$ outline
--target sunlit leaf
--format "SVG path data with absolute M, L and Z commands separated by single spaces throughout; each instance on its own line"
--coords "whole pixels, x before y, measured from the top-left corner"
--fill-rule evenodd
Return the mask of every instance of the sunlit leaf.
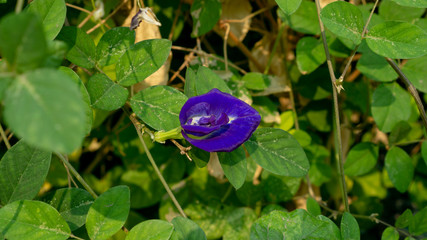
M 206 33 L 211 30 L 218 21 L 220 19 L 221 11 L 222 6 L 220 0 L 194 0 L 190 10 L 193 21 L 193 27 L 192 36 L 198 37 Z
M 38 15 L 43 22 L 43 26 L 45 34 L 47 40 L 53 40 L 57 36 L 61 29 L 64 23 L 66 15 L 66 6 L 64 0 L 35 0 L 30 3 L 28 7 L 28 11 L 32 12 Z
M 146 239 L 155 240 L 169 240 L 174 230 L 174 226 L 170 223 L 166 221 L 160 220 L 147 220 L 133 227 L 129 232 L 126 238 L 126 240 L 138 240 L 142 238 Z
M 86 68 L 93 68 L 95 65 L 96 56 L 95 53 L 95 46 L 94 42 L 90 36 L 86 34 L 83 30 L 74 26 L 64 26 L 57 37 L 57 39 L 61 40 L 67 43 L 69 50 L 66 57 L 71 62 L 79 66 Z
M 103 74 L 96 74 L 91 77 L 88 82 L 87 85 L 88 92 L 90 96 L 91 102 L 91 106 L 94 108 L 108 111 L 112 111 L 117 109 L 121 107 L 125 104 L 129 94 L 129 91 L 125 88 L 115 83 L 109 78 Z

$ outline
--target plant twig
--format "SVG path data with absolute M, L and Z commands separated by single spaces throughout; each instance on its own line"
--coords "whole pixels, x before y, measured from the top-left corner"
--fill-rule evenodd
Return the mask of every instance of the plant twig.
M 393 60 L 389 58 L 385 58 L 386 60 L 399 76 L 402 81 L 403 81 L 409 92 L 411 94 L 415 101 L 421 116 L 425 129 L 427 129 L 427 118 L 426 113 L 424 109 L 423 104 L 415 87 L 414 86 L 402 71 L 399 67 Z
M 62 154 L 55 152 L 55 153 L 58 157 L 63 163 L 63 164 L 67 166 L 67 167 L 70 171 L 83 186 L 94 198 L 95 200 L 98 196 L 97 195 L 92 189 L 81 176 L 75 169 L 66 159 Z
M 361 44 L 358 44 L 353 51 L 353 52 L 346 65 L 341 75 L 338 80 L 340 82 L 342 82 L 344 78 L 355 55 L 360 45 Z M 373 14 L 379 1 L 380 0 L 376 0 L 376 1 L 371 11 L 366 23 L 362 32 L 361 37 L 363 39 L 366 33 Z
M 342 142 L 341 135 L 339 110 L 338 101 L 338 89 L 339 89 L 336 85 L 336 78 L 333 67 L 326 39 L 325 29 L 320 17 L 320 4 L 319 0 L 315 0 L 316 4 L 318 19 L 322 37 L 323 44 L 327 61 L 328 68 L 331 80 L 332 88 L 333 92 L 334 114 L 334 125 L 335 129 L 334 133 L 336 154 L 337 170 L 339 175 L 339 179 L 344 207 L 345 211 L 350 212 L 349 207 L 347 195 L 347 188 L 345 180 L 344 171 L 344 156 L 342 146 Z
M 7 148 L 8 149 L 12 148 L 11 147 L 10 143 L 7 137 L 1 124 L 0 125 L 0 131 L 1 137 L 5 143 L 5 144 Z
M 92 12 L 88 10 L 72 4 L 68 3 L 66 3 L 66 6 L 73 8 L 86 13 L 88 14 L 92 14 Z
M 224 24 L 226 28 L 224 38 L 223 49 L 225 64 L 225 71 L 228 72 L 228 60 L 227 47 L 228 43 L 227 45 L 228 38 L 230 31 L 230 24 L 226 23 Z
M 275 53 L 276 53 L 277 49 L 278 46 L 281 41 L 281 38 L 286 26 L 285 22 L 284 24 L 283 22 L 280 27 L 279 31 L 277 35 L 271 51 L 270 54 L 267 65 L 264 71 L 264 74 L 268 74 L 273 58 Z
M 183 217 L 187 218 L 187 217 L 179 203 L 175 197 L 173 193 L 162 175 L 148 148 L 143 138 L 143 130 L 140 123 L 136 119 L 134 114 L 130 114 L 129 117 L 132 122 L 133 123 L 136 130 L 141 143 L 143 146 L 146 154 L 152 166 L 168 194 L 171 199 L 178 210 Z
M 21 12 L 22 10 L 24 1 L 22 0 L 17 0 L 17 2 L 15 6 L 15 13 L 17 14 Z

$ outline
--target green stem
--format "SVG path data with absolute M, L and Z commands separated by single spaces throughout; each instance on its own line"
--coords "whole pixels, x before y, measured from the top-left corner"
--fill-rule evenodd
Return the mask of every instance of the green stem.
M 81 176 L 69 162 L 65 158 L 62 154 L 55 152 L 55 153 L 63 163 L 63 164 L 67 166 L 70 171 L 82 185 L 94 198 L 95 200 L 98 196 L 97 195 L 92 189 L 85 181 Z
M 343 164 L 344 166 L 344 156 L 342 146 L 339 111 L 336 82 L 336 78 L 332 64 L 330 55 L 326 39 L 325 29 L 320 17 L 320 4 L 319 0 L 315 0 L 316 4 L 318 19 L 322 37 L 323 44 L 327 61 L 328 68 L 331 80 L 333 94 L 334 112 L 333 119 L 334 117 L 334 126 L 335 130 L 334 133 L 335 143 L 337 168 L 339 176 L 340 187 L 341 187 L 342 198 L 344 205 L 345 211 L 350 212 L 349 207 L 347 195 L 347 188 L 345 180 L 344 171 Z
M 415 101 L 420 113 L 425 129 L 427 129 L 427 118 L 426 113 L 424 109 L 423 104 L 416 89 L 410 81 L 395 62 L 391 59 L 389 58 L 385 58 L 386 60 L 399 76 L 402 81 L 403 81 L 409 92 L 411 94 Z
M 173 193 L 162 175 L 148 148 L 143 138 L 142 133 L 142 128 L 140 127 L 140 123 L 137 121 L 133 115 L 129 115 L 129 117 L 132 122 L 133 123 L 136 130 L 141 143 L 143 146 L 149 160 L 160 180 L 171 199 L 178 210 L 183 217 L 187 218 L 187 217 L 179 203 L 175 197 Z
M 22 0 L 17 0 L 17 2 L 15 8 L 15 12 L 16 14 L 20 13 L 23 7 L 23 5 L 24 1 Z
M 12 148 L 11 147 L 11 146 L 7 137 L 1 124 L 0 125 L 0 133 L 3 140 L 4 141 L 7 148 L 8 149 Z
M 286 24 L 284 23 L 282 23 L 279 30 L 278 34 L 276 38 L 272 49 L 270 53 L 269 59 L 266 67 L 264 71 L 264 74 L 268 74 L 273 58 L 278 46 L 280 42 L 280 40 L 286 26 Z

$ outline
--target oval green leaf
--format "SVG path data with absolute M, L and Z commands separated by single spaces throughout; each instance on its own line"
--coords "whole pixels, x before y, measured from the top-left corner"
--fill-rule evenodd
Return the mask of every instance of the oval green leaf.
M 94 200 L 92 196 L 86 191 L 82 189 L 78 188 L 65 188 L 57 190 L 52 194 L 42 200 L 48 203 L 56 209 L 62 217 L 68 224 L 72 232 L 84 225 L 88 211 Z
M 143 90 L 134 95 L 131 100 L 131 106 L 135 114 L 142 120 L 151 127 L 157 130 L 163 130 L 167 131 L 180 126 L 179 118 L 179 113 L 187 98 L 184 94 L 173 88 L 168 86 L 154 86 Z
M 367 142 L 362 142 L 353 147 L 348 154 L 344 167 L 345 174 L 349 176 L 357 176 L 362 175 L 367 173 L 374 168 L 377 162 L 379 151 L 379 147 L 373 143 Z
M 30 146 L 21 140 L 7 151 L 0 162 L 0 200 L 3 205 L 19 200 L 31 200 L 36 196 L 43 184 L 48 172 L 51 160 L 51 152 L 46 152 Z
M 398 191 L 402 193 L 407 190 L 412 180 L 414 173 L 414 166 L 410 157 L 405 151 L 398 147 L 393 146 L 388 152 L 385 157 L 385 167 L 387 171 L 389 177 L 391 181 Z
M 221 2 L 218 0 L 194 0 L 190 10 L 193 21 L 193 30 L 191 35 L 194 37 L 198 37 L 206 33 L 212 29 L 218 21 L 220 19 L 222 8 Z
M 360 44 L 362 37 L 362 32 L 364 27 L 364 23 L 362 13 L 359 8 L 352 4 L 347 2 L 341 1 L 337 1 L 329 4 L 324 7 L 321 11 L 321 18 L 325 26 L 332 32 L 338 36 L 352 40 L 355 45 Z
M 243 81 L 246 88 L 254 90 L 263 90 L 269 86 L 271 81 L 268 76 L 261 73 L 255 72 L 250 72 L 243 76 L 242 81 Z
M 380 16 L 386 20 L 391 21 L 389 20 L 396 21 L 404 21 L 411 22 L 416 19 L 422 16 L 425 11 L 424 7 L 418 4 L 424 1 L 424 5 L 426 2 L 426 0 L 382 0 L 378 11 Z M 410 2 L 414 5 L 419 5 L 417 6 L 410 6 L 406 3 Z
M 363 52 L 362 56 L 357 63 L 356 68 L 367 77 L 373 80 L 383 82 L 388 82 L 392 81 L 397 78 L 398 75 L 396 73 L 388 63 L 384 57 L 380 56 L 369 50 Z
M 326 58 L 323 46 L 320 41 L 312 37 L 304 37 L 298 41 L 296 49 L 296 60 L 298 68 L 303 75 L 308 74 L 312 72 L 318 68 L 322 64 L 326 61 Z
M 96 58 L 99 66 L 107 66 L 116 63 L 125 52 L 128 49 L 134 44 L 135 40 L 135 32 L 130 30 L 128 27 L 117 27 L 111 29 L 104 33 L 96 47 Z
M 231 152 L 218 152 L 218 156 L 220 163 L 225 175 L 230 182 L 234 187 L 234 188 L 238 189 L 242 186 L 245 181 L 247 172 L 247 165 L 245 152 L 243 148 L 241 146 L 235 150 Z
M 53 40 L 57 36 L 61 29 L 65 21 L 66 13 L 66 6 L 64 0 L 35 0 L 30 3 L 28 7 L 28 11 L 32 12 L 39 15 L 40 19 L 42 19 L 43 23 L 44 32 L 47 40 Z
M 370 49 L 379 55 L 395 59 L 403 59 L 420 57 L 427 54 L 427 33 L 417 26 L 406 22 L 389 21 L 377 25 L 371 28 L 366 37 L 366 41 Z
M 397 123 L 401 121 L 407 121 L 410 117 L 411 113 L 410 98 L 409 94 L 404 90 L 396 83 L 391 83 L 389 84 L 383 84 L 379 86 L 374 92 L 372 98 L 371 111 L 374 119 L 380 130 L 384 132 L 390 132 Z
M 276 0 L 276 2 L 280 8 L 285 14 L 290 15 L 296 11 L 299 7 L 301 4 L 302 0 Z
M 47 53 L 47 45 L 45 37 L 43 33 L 43 26 L 38 16 L 32 13 L 22 13 L 17 15 L 11 14 L 1 19 L 0 24 L 0 53 L 4 59 L 8 64 L 9 68 L 13 71 L 23 72 L 27 70 L 35 69 L 43 64 Z
M 403 65 L 402 70 L 407 77 L 416 88 L 421 91 L 425 93 L 427 93 L 427 69 L 425 65 L 427 61 L 427 56 L 423 56 L 423 57 L 408 60 L 404 66 Z
M 160 220 L 149 220 L 138 224 L 131 229 L 127 237 L 126 236 L 126 240 L 138 240 L 142 239 L 153 240 L 169 240 L 174 230 L 174 225 L 166 221 Z
M 131 46 L 122 56 L 119 60 L 116 66 L 116 74 L 118 83 L 123 86 L 130 86 L 142 81 L 160 68 L 166 61 L 169 55 L 171 47 L 171 41 L 164 39 L 151 39 L 139 42 L 136 44 Z
M 419 8 L 427 8 L 427 1 L 425 0 L 393 0 L 393 1 L 402 6 L 412 7 Z
M 95 65 L 96 54 L 95 53 L 95 46 L 94 42 L 90 36 L 86 34 L 83 30 L 74 26 L 64 26 L 57 37 L 57 39 L 66 42 L 69 48 L 66 58 L 71 62 L 81 67 L 88 68 L 93 68 Z
M 395 223 L 395 226 L 399 228 L 403 228 L 408 227 L 412 219 L 413 215 L 411 210 L 410 209 L 406 209 L 397 219 Z
M 341 225 L 340 225 L 342 240 L 360 240 L 360 231 L 358 223 L 351 213 L 345 212 L 344 213 L 341 220 Z
M 381 240 L 399 240 L 399 233 L 395 228 L 391 227 L 387 227 L 382 234 Z
M 129 94 L 129 91 L 125 88 L 115 83 L 107 76 L 103 74 L 96 74 L 91 77 L 88 82 L 87 85 L 88 92 L 90 96 L 91 102 L 91 106 L 94 108 L 103 110 L 108 111 L 112 111 L 117 109 L 121 107 L 125 104 Z
M 205 240 L 207 239 L 205 234 L 201 228 L 194 222 L 190 219 L 179 216 L 174 218 L 171 222 L 173 224 L 174 230 L 174 231 L 171 237 L 171 240 Z
M 85 127 L 83 123 L 85 122 L 84 103 L 80 92 L 76 83 L 67 75 L 60 71 L 53 69 L 39 69 L 18 76 L 9 87 L 4 100 L 5 106 L 4 113 L 4 117 L 9 127 L 19 136 L 25 139 L 25 141 L 35 146 L 48 150 L 69 153 L 76 149 L 80 145 L 85 133 Z
M 255 131 L 250 139 L 244 144 L 250 155 L 260 166 L 269 171 L 278 175 L 298 177 L 305 176 L 309 169 L 309 163 L 304 151 L 302 148 L 292 135 L 280 129 L 270 128 L 260 128 Z
M 88 212 L 86 222 L 86 227 L 88 234 L 92 240 L 99 240 L 108 238 L 120 230 L 120 229 L 124 224 L 128 216 L 130 209 L 130 189 L 126 186 L 117 186 L 109 189 L 98 197 L 91 206 Z
M 92 109 L 90 105 L 90 97 L 87 91 L 86 87 L 76 72 L 75 72 L 71 69 L 67 67 L 62 66 L 58 68 L 60 69 L 59 70 L 71 77 L 74 81 L 79 87 L 82 98 L 84 102 L 85 103 L 83 108 L 86 116 L 85 125 L 85 134 L 89 134 L 91 130 L 92 126 L 93 118 L 93 113 Z
M 409 232 L 414 235 L 421 235 L 427 232 L 427 207 L 424 207 L 424 208 L 415 214 L 412 218 L 410 222 L 409 228 Z
M 300 7 L 292 14 L 290 16 L 286 15 L 283 11 L 278 11 L 278 14 L 282 20 L 288 23 L 290 28 L 294 30 L 302 33 L 311 34 L 320 34 L 320 30 L 317 16 L 317 12 L 315 3 L 311 1 L 306 0 L 302 0 Z
M 53 207 L 43 202 L 27 200 L 20 200 L 7 205 L 0 209 L 0 232 L 8 239 L 12 240 L 16 239 L 23 240 L 45 239 L 54 240 L 67 240 L 71 233 L 70 229 L 65 221 Z

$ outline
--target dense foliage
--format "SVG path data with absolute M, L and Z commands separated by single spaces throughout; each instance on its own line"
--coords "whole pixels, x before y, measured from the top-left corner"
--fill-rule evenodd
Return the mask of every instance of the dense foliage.
M 0 239 L 174 239 L 254 239 L 427 239 L 427 118 L 424 110 L 427 100 L 427 35 L 426 0 L 337 1 L 283 0 L 209 0 L 143 1 L 133 0 L 0 0 L 0 99 L 1 103 L 0 218 Z

